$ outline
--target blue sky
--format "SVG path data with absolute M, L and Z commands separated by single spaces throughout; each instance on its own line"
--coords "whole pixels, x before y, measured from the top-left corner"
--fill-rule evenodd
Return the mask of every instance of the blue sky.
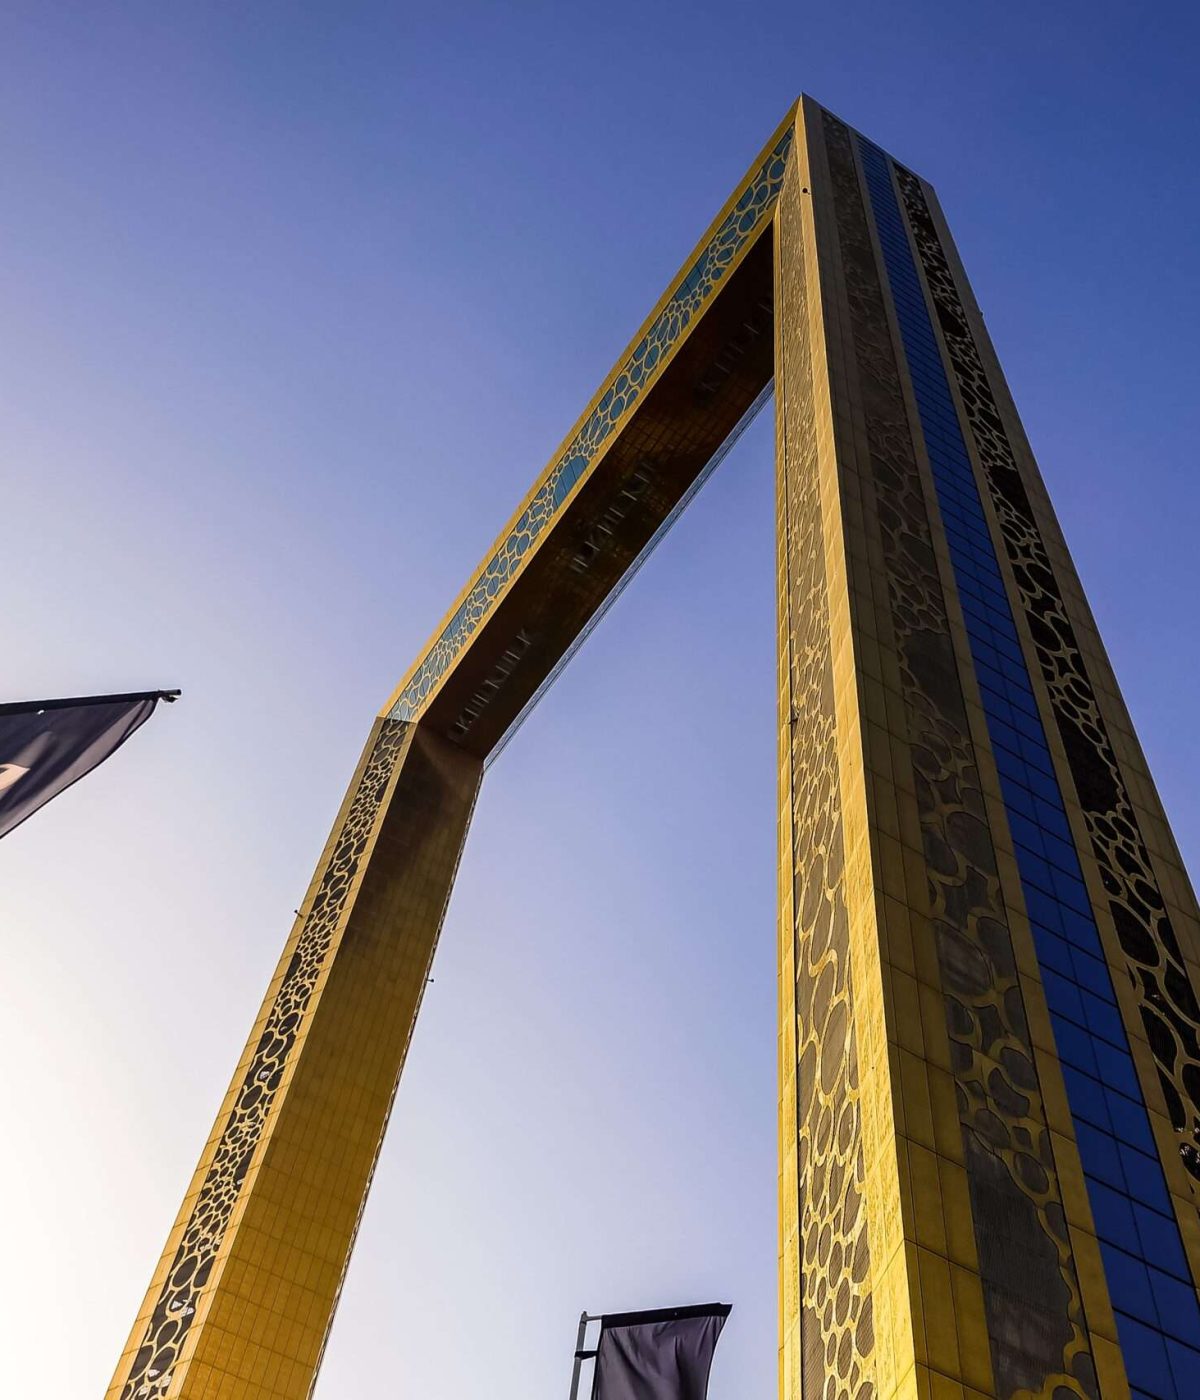
M 1184 5 L 639 5 L 13 4 L 0 13 L 2 539 L 9 607 L 4 699 L 180 684 L 186 692 L 112 762 L 7 839 L 0 850 L 2 1111 L 12 1130 L 0 1177 L 11 1211 L 0 1313 L 0 1393 L 97 1395 L 106 1383 L 373 714 L 796 92 L 807 90 L 929 177 L 938 187 L 1190 865 L 1200 846 L 1195 595 L 1197 358 L 1195 9 Z M 342 1400 L 390 1387 L 437 1400 L 565 1395 L 577 1312 L 725 1297 L 736 1305 L 714 1369 L 713 1400 L 768 1395 L 775 1383 L 774 703 L 771 421 L 764 413 L 489 774 L 317 1395 Z

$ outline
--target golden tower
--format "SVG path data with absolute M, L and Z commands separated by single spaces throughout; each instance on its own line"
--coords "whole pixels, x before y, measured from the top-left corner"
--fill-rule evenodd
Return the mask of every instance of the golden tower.
M 1196 1002 L 1200 922 L 1190 886 L 976 305 L 930 186 L 806 97 L 785 118 L 564 442 L 375 723 L 113 1379 L 108 1400 L 299 1400 L 311 1394 L 486 761 L 774 385 L 777 429 L 779 707 L 780 1389 L 784 1399 L 1191 1396 L 1200 1375 L 1200 1008 Z

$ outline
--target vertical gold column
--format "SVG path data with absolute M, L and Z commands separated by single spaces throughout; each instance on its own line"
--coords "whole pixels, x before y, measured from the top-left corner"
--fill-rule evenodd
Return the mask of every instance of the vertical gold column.
M 1034 1056 L 965 690 L 971 664 L 944 561 L 940 521 L 923 460 L 852 132 L 805 99 L 793 159 L 777 211 L 777 361 L 781 630 L 781 1383 L 787 1399 L 848 1393 L 884 1397 L 1095 1396 L 1094 1365 Z
M 814 180 L 828 334 L 841 492 L 846 503 L 850 599 L 865 664 L 858 676 L 876 869 L 891 1055 L 899 1062 L 899 1152 L 908 1280 L 915 1325 L 918 1388 L 936 1395 L 1094 1394 L 1094 1372 L 1076 1265 L 1062 1220 L 1062 1194 L 1028 1027 L 1007 904 L 966 695 L 972 665 L 955 611 L 953 581 L 943 564 L 941 522 L 914 428 L 916 420 L 853 132 L 824 113 L 821 149 L 826 179 Z
M 302 1400 L 310 1394 L 412 1031 L 477 790 L 482 762 L 416 725 L 380 718 L 374 729 L 277 969 L 109 1390 L 107 1400 Z
M 780 1149 L 781 1395 L 787 1400 L 843 1394 L 864 1397 L 918 1394 L 902 1213 L 895 1070 L 889 1043 L 858 685 L 863 656 L 852 615 L 846 560 L 846 520 L 837 469 L 818 233 L 814 223 L 810 162 L 812 108 L 806 103 L 776 219 L 776 363 L 780 685 Z
M 884 722 L 885 695 L 896 667 L 872 597 L 872 581 L 878 574 L 864 527 L 862 489 L 854 471 L 856 442 L 850 424 L 858 395 L 851 371 L 854 343 L 841 309 L 844 299 L 821 108 L 808 98 L 803 100 L 807 197 L 802 206 L 807 229 L 806 272 L 812 292 L 810 325 L 817 410 L 816 447 L 823 510 L 830 613 L 835 639 L 834 697 L 847 856 L 844 886 L 850 915 L 850 950 L 860 1067 L 865 1198 L 870 1242 L 877 1395 L 883 1400 L 925 1394 L 923 1328 L 909 1184 L 906 1100 L 913 1097 L 912 1078 L 904 1055 L 898 1012 L 907 1012 L 896 963 L 913 939 L 903 890 L 910 873 L 900 854 L 887 791 L 892 776 Z

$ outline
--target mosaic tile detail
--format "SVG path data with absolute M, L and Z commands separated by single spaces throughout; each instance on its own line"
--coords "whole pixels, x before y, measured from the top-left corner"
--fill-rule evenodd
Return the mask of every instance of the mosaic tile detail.
M 385 718 L 366 765 L 234 1103 L 121 1394 L 121 1400 L 166 1400 L 174 1375 L 174 1369 L 226 1233 L 247 1172 L 261 1138 L 322 971 L 347 908 L 349 896 L 403 750 L 408 724 Z
M 779 195 L 793 137 L 790 125 L 658 316 L 618 371 L 601 399 L 546 476 L 499 549 L 487 563 L 468 594 L 424 658 L 389 713 L 393 719 L 414 719 L 464 646 L 486 616 L 537 540 L 547 529 L 576 483 L 584 476 L 621 419 L 646 390 L 725 277 L 735 259 L 768 218 Z
M 777 375 L 777 449 L 782 548 L 786 566 L 782 607 L 789 650 L 791 828 L 792 839 L 794 999 L 797 1055 L 797 1141 L 801 1253 L 801 1393 L 804 1400 L 872 1400 L 877 1393 L 858 1057 L 853 1012 L 831 640 L 806 296 L 802 264 L 798 178 L 792 171 L 781 200 L 781 242 L 790 236 L 777 301 L 781 321 Z
M 827 116 L 826 125 L 858 376 L 887 575 L 888 599 L 899 662 L 931 913 L 934 922 L 997 1393 L 1059 1397 L 1098 1395 L 1086 1323 L 985 803 L 936 557 L 928 504 L 916 461 L 875 254 L 870 239 L 847 127 Z M 903 233 L 884 154 L 862 142 L 864 168 L 887 264 L 889 232 Z
M 898 166 L 898 179 L 966 413 L 990 490 L 1004 542 L 1098 865 L 1174 1128 L 1180 1136 L 1180 1156 L 1200 1201 L 1200 1011 L 1127 787 L 1097 701 L 1066 607 L 947 261 L 917 177 Z

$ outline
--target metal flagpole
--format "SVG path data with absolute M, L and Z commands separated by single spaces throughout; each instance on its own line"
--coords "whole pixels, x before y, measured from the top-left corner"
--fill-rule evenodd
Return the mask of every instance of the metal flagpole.
M 580 1317 L 577 1336 L 570 1395 L 570 1400 L 578 1400 L 578 1394 L 583 1361 L 596 1357 L 596 1350 L 585 1350 L 586 1330 L 589 1322 L 600 1319 L 602 1315 L 591 1316 L 584 1311 Z

